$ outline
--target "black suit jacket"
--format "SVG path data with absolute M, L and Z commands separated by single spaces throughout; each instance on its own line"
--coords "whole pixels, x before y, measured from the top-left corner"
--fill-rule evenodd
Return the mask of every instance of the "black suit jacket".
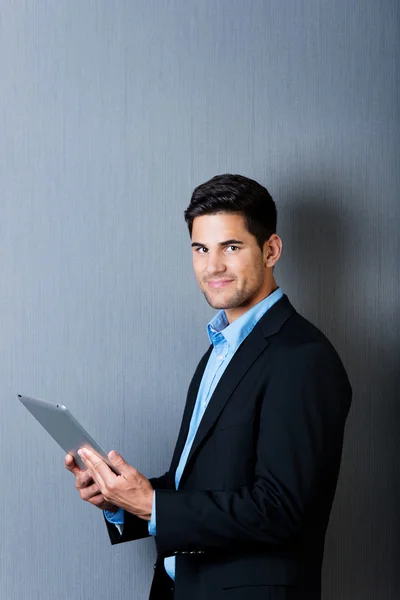
M 160 600 L 168 597 L 171 581 L 164 572 L 163 557 L 176 555 L 175 600 L 302 599 L 319 600 L 324 539 L 338 477 L 345 424 L 351 401 L 351 388 L 341 360 L 332 345 L 319 330 L 295 311 L 285 295 L 261 319 L 237 350 L 216 388 L 200 424 L 177 491 L 174 485 L 174 476 L 187 436 L 191 417 L 201 379 L 212 348 L 202 358 L 191 381 L 179 434 L 169 471 L 160 478 L 151 480 L 156 491 L 157 559 L 150 600 Z M 112 544 L 147 536 L 148 523 L 126 513 L 123 536 L 119 535 L 115 527 L 107 523 Z

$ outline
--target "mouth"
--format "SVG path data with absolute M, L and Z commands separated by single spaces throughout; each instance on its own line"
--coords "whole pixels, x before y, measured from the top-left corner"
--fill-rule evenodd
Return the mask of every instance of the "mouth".
M 214 289 L 217 289 L 222 288 L 228 285 L 234 281 L 230 279 L 221 279 L 219 280 L 211 280 L 207 282 L 208 286 Z

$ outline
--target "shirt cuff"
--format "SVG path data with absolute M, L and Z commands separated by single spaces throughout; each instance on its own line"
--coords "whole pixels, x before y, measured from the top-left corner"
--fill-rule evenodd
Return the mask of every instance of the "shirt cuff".
M 153 497 L 152 508 L 151 519 L 148 524 L 148 531 L 151 536 L 156 536 L 156 493 L 154 490 Z
M 116 526 L 120 534 L 122 535 L 123 531 L 124 523 L 124 509 L 120 508 L 117 512 L 106 511 L 106 510 L 103 511 L 106 519 L 108 521 Z

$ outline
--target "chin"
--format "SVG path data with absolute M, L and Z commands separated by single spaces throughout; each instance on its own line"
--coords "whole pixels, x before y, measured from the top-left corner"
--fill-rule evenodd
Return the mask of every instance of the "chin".
M 235 308 L 239 305 L 233 300 L 235 299 L 230 299 L 228 297 L 225 301 L 223 298 L 215 298 L 213 299 L 206 295 L 205 296 L 207 301 L 209 305 L 213 308 L 217 310 L 223 310 L 228 309 Z

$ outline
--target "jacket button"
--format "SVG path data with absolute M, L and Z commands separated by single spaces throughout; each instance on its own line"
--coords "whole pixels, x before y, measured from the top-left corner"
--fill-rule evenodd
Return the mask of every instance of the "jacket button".
M 153 568 L 155 571 L 156 569 L 156 563 L 154 563 Z

